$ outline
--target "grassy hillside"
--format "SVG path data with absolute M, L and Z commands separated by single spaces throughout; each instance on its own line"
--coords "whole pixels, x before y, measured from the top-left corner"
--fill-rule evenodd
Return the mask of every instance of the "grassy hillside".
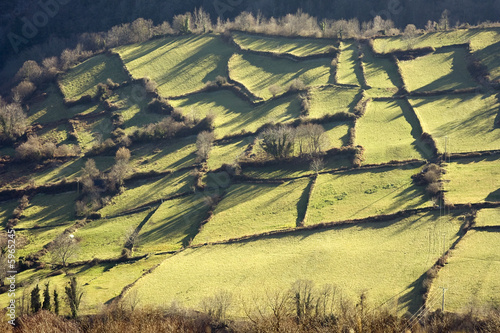
M 106 83 L 108 78 L 117 83 L 121 83 L 129 78 L 123 69 L 122 70 L 123 65 L 119 59 L 113 56 L 102 54 L 91 58 L 76 66 L 70 69 L 66 74 L 61 77 L 60 81 L 61 89 L 66 99 L 79 99 L 81 96 L 86 95 L 95 96 L 97 92 L 97 85 L 100 83 Z
M 275 85 L 281 88 L 282 92 L 285 92 L 292 81 L 299 78 L 306 86 L 312 86 L 325 85 L 334 82 L 330 72 L 330 67 L 331 59 L 326 58 L 322 59 L 308 60 L 300 62 L 301 63 L 286 59 L 277 59 L 264 56 L 249 54 L 236 54 L 229 60 L 229 72 L 231 79 L 241 83 L 257 96 L 267 100 L 272 97 L 269 87 Z
M 476 231 L 470 231 L 460 243 L 454 251 L 446 266 L 440 270 L 436 280 L 433 284 L 433 288 L 432 292 L 441 294 L 439 287 L 447 288 L 445 295 L 446 310 L 450 311 L 465 312 L 472 308 L 477 310 L 488 305 L 494 306 L 500 302 L 500 282 L 498 278 L 498 273 L 500 270 L 500 252 L 497 246 L 500 240 L 500 232 Z M 441 307 L 440 298 L 437 302 L 428 305 L 433 309 Z
M 455 162 L 449 163 L 446 167 L 447 172 L 444 178 L 450 181 L 445 183 L 446 197 L 451 203 L 473 203 L 487 201 L 500 201 L 500 182 L 498 176 L 500 171 L 499 166 L 500 162 L 495 158 L 489 158 L 475 159 L 471 158 L 465 159 Z
M 420 168 L 410 167 L 396 169 L 387 168 L 374 170 L 341 172 L 332 174 L 325 174 L 319 175 L 309 203 L 306 223 L 310 225 L 325 222 L 338 221 L 363 218 L 381 214 L 390 214 L 401 210 L 432 206 L 432 203 L 422 187 L 413 185 L 411 176 L 419 172 Z
M 424 131 L 431 134 L 436 142 L 440 152 L 444 152 L 446 147 L 448 152 L 465 152 L 491 150 L 500 149 L 500 130 L 495 124 L 498 112 L 499 104 L 495 95 L 468 94 L 457 96 L 442 96 L 419 98 L 411 98 L 410 102 L 414 108 L 421 122 Z
M 325 87 L 311 89 L 310 93 L 311 97 L 311 103 L 309 111 L 309 118 L 319 118 L 325 115 L 330 115 L 342 112 L 351 112 L 359 98 L 359 90 L 355 88 L 347 88 L 336 86 L 331 86 Z
M 290 96 L 270 101 L 255 107 L 244 101 L 231 92 L 225 90 L 212 93 L 204 93 L 193 95 L 184 99 L 170 101 L 172 105 L 181 109 L 181 113 L 189 119 L 194 118 L 200 119 L 211 113 L 215 116 L 215 134 L 219 139 L 227 135 L 232 135 L 243 131 L 254 132 L 266 123 L 285 123 L 297 119 L 300 114 L 300 102 L 296 96 Z
M 478 211 L 476 219 L 476 226 L 481 227 L 495 227 L 500 226 L 500 209 L 496 208 L 492 209 L 483 209 L 479 211 Z
M 323 54 L 329 52 L 332 47 L 335 47 L 334 42 L 322 39 L 294 39 L 270 37 L 259 35 L 253 35 L 236 32 L 233 35 L 234 41 L 244 49 L 267 52 L 293 54 L 291 55 L 302 57 L 317 54 Z
M 439 50 L 431 54 L 408 61 L 401 61 L 400 66 L 404 81 L 409 91 L 430 91 L 439 90 L 462 89 L 469 88 L 477 86 L 467 69 L 466 56 L 466 52 L 464 48 L 457 48 L 451 49 L 447 49 Z
M 217 75 L 227 76 L 226 70 L 228 61 L 234 51 L 230 46 L 224 43 L 217 35 L 194 35 L 182 37 L 169 37 L 151 40 L 143 43 L 123 46 L 116 49 L 124 61 L 127 68 L 135 78 L 149 77 L 158 84 L 158 91 L 164 97 L 181 95 L 201 89 L 209 81 L 214 81 Z
M 341 42 L 341 51 L 337 67 L 336 82 L 340 84 L 361 85 L 362 79 L 362 74 L 358 59 L 359 55 L 356 43 L 351 43 Z
M 385 58 L 375 57 L 372 51 L 365 45 L 362 47 L 363 55 L 363 61 L 367 83 L 372 87 L 377 88 L 381 88 L 385 90 L 389 93 L 393 93 L 397 91 L 398 88 L 402 87 L 403 83 L 398 74 L 396 64 L 391 59 Z
M 413 310 L 420 305 L 415 300 L 420 291 L 420 279 L 427 269 L 442 253 L 443 245 L 441 232 L 446 232 L 444 248 L 449 247 L 456 238 L 460 223 L 457 219 L 448 217 L 439 218 L 434 214 L 425 214 L 402 220 L 358 226 L 349 226 L 323 231 L 298 233 L 287 236 L 272 237 L 230 245 L 207 246 L 199 249 L 189 249 L 165 261 L 153 273 L 142 278 L 131 291 L 136 290 L 144 302 L 150 304 L 165 304 L 175 300 L 181 304 L 197 308 L 201 299 L 211 296 L 222 290 L 232 293 L 233 297 L 250 300 L 254 294 L 270 295 L 287 287 L 297 279 L 312 280 L 319 285 L 332 284 L 347 298 L 353 300 L 363 291 L 368 291 L 368 302 L 376 306 L 399 294 L 401 310 Z M 231 310 L 243 314 L 242 309 L 235 307 Z
M 415 115 L 404 101 L 400 100 L 393 101 L 375 101 L 368 104 L 366 114 L 356 124 L 356 143 L 365 148 L 364 159 L 364 164 L 381 163 L 386 163 L 393 160 L 424 159 L 430 156 L 429 150 L 420 139 L 422 132 L 419 122 Z
M 310 180 L 306 178 L 278 185 L 274 184 L 244 184 L 231 186 L 220 203 L 215 210 L 212 218 L 201 230 L 194 240 L 194 244 L 224 240 L 286 228 L 292 228 L 298 225 L 303 217 L 306 209 L 305 192 Z

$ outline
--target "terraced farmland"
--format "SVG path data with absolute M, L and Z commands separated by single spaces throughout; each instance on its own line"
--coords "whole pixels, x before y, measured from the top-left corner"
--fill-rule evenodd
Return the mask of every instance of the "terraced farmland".
M 26 109 L 31 132 L 46 142 L 79 146 L 74 154 L 16 160 L 16 145 L 0 147 L 0 221 L 5 228 L 15 228 L 23 267 L 18 276 L 21 293 L 48 282 L 61 289 L 73 274 L 84 288 L 83 314 L 97 313 L 101 304 L 138 297 L 142 306 L 163 306 L 175 302 L 201 311 L 200 301 L 224 290 L 238 300 L 286 289 L 296 280 L 313 280 L 317 285 L 332 284 L 350 301 L 357 302 L 364 291 L 373 307 L 388 303 L 398 314 L 414 313 L 424 305 L 434 310 L 441 286 L 448 288 L 447 304 L 454 311 L 465 311 L 470 303 L 479 307 L 498 303 L 499 279 L 498 221 L 500 205 L 499 154 L 500 148 L 497 51 L 500 40 L 497 29 L 474 29 L 422 34 L 410 40 L 397 36 L 366 41 L 262 36 L 232 31 L 233 40 L 216 33 L 158 37 L 142 43 L 126 45 L 88 59 L 61 74 Z M 54 258 L 55 240 L 73 235 L 75 252 L 66 268 Z M 486 67 L 489 73 L 480 79 L 471 70 L 474 58 Z M 423 56 L 406 49 L 432 46 L 436 50 Z M 232 314 L 238 319 L 245 312 L 235 307 Z M 69 103 L 87 94 L 94 98 Z M 291 83 L 299 87 L 288 92 Z

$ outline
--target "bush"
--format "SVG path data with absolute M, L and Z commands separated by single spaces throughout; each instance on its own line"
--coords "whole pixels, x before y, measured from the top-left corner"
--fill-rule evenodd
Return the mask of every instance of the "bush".
M 27 118 L 20 104 L 14 103 L 0 106 L 0 141 L 15 141 L 25 133 L 27 126 Z
M 272 94 L 273 98 L 280 94 L 282 90 L 280 86 L 276 84 L 273 84 L 268 88 L 270 93 Z
M 198 134 L 196 143 L 197 151 L 198 161 L 205 161 L 208 157 L 212 147 L 215 137 L 213 132 L 204 131 L 199 134 Z
M 294 79 L 290 84 L 287 89 L 289 92 L 293 92 L 302 91 L 306 90 L 306 86 L 304 82 L 302 80 L 298 79 Z
M 26 160 L 34 161 L 38 161 L 42 159 L 55 157 L 56 148 L 57 148 L 55 144 L 51 142 L 42 143 L 40 139 L 35 135 L 29 137 L 27 141 L 23 143 L 16 148 L 16 159 L 23 161 L 28 161 Z
M 36 90 L 36 86 L 30 81 L 26 80 L 21 81 L 17 86 L 12 89 L 12 95 L 19 99 L 20 101 L 24 101 L 31 97 Z
M 437 196 L 441 191 L 442 190 L 442 186 L 441 183 L 437 182 L 436 183 L 432 183 L 427 186 L 426 188 L 427 192 L 433 196 Z

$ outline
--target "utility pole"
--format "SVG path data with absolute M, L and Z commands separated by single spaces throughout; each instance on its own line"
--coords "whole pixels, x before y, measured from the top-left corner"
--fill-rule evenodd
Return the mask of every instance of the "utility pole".
M 445 291 L 449 289 L 442 287 L 439 288 L 442 289 L 442 309 L 441 309 L 444 314 L 445 304 Z

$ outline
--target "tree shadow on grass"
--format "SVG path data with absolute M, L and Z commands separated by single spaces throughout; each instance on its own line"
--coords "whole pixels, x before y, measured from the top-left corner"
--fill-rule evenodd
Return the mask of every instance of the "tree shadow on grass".
M 496 202 L 500 202 L 500 188 L 496 190 L 488 194 L 488 195 L 485 199 L 485 201 Z

